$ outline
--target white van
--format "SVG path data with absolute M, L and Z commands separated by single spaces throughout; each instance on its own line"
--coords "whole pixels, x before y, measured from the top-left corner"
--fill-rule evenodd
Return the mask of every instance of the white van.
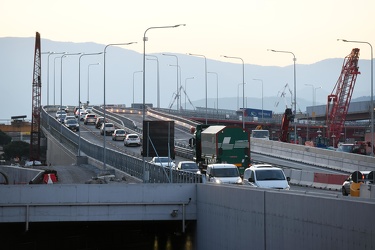
M 284 171 L 280 168 L 278 168 L 268 164 L 257 164 L 245 169 L 243 179 L 243 184 L 262 188 L 281 189 L 288 190 L 290 189 L 289 182 L 290 178 L 285 176 Z
M 210 164 L 207 166 L 206 173 L 206 178 L 208 182 L 231 184 L 242 184 L 242 180 L 237 166 L 233 164 Z

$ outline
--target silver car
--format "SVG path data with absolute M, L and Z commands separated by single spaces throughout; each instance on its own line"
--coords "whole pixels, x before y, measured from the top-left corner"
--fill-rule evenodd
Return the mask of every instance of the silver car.
M 113 135 L 111 134 L 115 131 L 115 127 L 113 123 L 102 123 L 100 130 L 100 134 L 103 135 L 104 135 L 104 129 L 105 131 L 105 135 Z
M 113 132 L 112 136 L 112 140 L 116 141 L 119 140 L 121 141 L 125 139 L 126 135 L 126 131 L 123 129 L 117 129 Z

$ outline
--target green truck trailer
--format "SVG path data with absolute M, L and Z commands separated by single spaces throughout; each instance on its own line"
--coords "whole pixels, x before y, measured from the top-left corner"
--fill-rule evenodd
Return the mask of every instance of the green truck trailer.
M 237 166 L 242 176 L 244 171 L 250 164 L 250 133 L 245 129 L 235 126 L 213 125 L 198 125 L 194 132 L 194 136 L 190 141 L 190 145 L 194 150 L 194 159 L 199 165 L 201 169 L 205 170 L 208 164 L 219 163 L 229 163 Z

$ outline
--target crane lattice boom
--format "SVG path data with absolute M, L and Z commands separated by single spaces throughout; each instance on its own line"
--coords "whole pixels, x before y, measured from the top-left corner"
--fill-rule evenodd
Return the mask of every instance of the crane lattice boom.
M 35 44 L 34 63 L 33 77 L 32 88 L 32 119 L 30 139 L 30 160 L 34 161 L 35 160 L 39 160 L 40 156 L 40 121 L 41 99 L 41 53 L 40 49 L 41 49 L 40 35 L 37 31 L 36 36 Z
M 327 108 L 326 112 L 327 116 L 327 138 L 332 138 L 333 146 L 336 147 L 343 129 L 352 95 L 354 88 L 357 76 L 360 72 L 358 71 L 359 49 L 354 47 L 349 55 L 345 57 L 342 68 L 340 76 L 332 92 L 328 97 Z

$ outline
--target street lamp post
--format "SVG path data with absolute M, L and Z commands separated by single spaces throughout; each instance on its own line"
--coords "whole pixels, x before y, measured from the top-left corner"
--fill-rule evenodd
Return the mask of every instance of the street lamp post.
M 207 110 L 207 59 L 204 55 L 196 54 L 189 53 L 188 55 L 194 56 L 203 57 L 205 61 L 205 124 L 207 124 L 207 118 L 208 120 L 207 115 L 208 117 Z
M 242 111 L 243 109 L 242 116 L 243 129 L 245 129 L 245 123 L 244 119 L 245 113 L 245 93 L 244 95 L 245 89 L 244 90 L 245 85 L 245 81 L 244 76 L 245 76 L 244 69 L 244 61 L 243 59 L 239 57 L 236 57 L 226 56 L 225 55 L 222 57 L 234 59 L 238 59 L 242 61 L 242 78 L 243 82 L 242 80 L 243 86 L 243 106 Z
M 55 99 L 56 95 L 56 90 L 55 85 L 56 87 L 55 81 L 56 83 L 55 79 L 56 80 L 55 74 L 55 70 L 56 66 L 55 68 L 56 59 L 60 59 L 63 57 L 61 56 L 59 57 L 55 57 L 54 60 L 54 105 L 56 105 Z M 66 52 L 62 53 L 62 54 L 66 54 L 64 53 Z
M 61 71 L 60 80 L 60 112 L 62 109 L 62 100 L 63 84 L 63 60 L 61 60 L 65 57 L 73 55 L 80 55 L 81 53 L 66 53 L 59 58 L 61 59 L 60 62 Z M 62 123 L 60 120 L 60 135 L 62 132 Z
M 143 76 L 143 114 L 143 122 L 145 119 L 145 79 L 146 73 L 145 65 L 146 51 L 146 42 L 148 39 L 146 36 L 147 31 L 151 30 L 152 29 L 156 29 L 171 28 L 175 28 L 181 26 L 185 26 L 185 24 L 177 24 L 179 25 L 167 26 L 162 26 L 150 27 L 145 30 L 143 38 Z M 144 159 L 143 160 L 144 162 Z
M 157 56 L 151 55 L 147 55 L 145 56 L 152 57 L 155 59 L 149 58 L 146 59 L 149 60 L 153 60 L 157 62 L 157 108 L 160 108 L 160 85 L 159 68 L 159 61 Z
M 99 63 L 95 63 L 93 64 L 89 64 L 88 67 L 88 77 L 87 92 L 87 104 L 88 106 L 90 102 L 89 99 L 90 83 L 90 66 L 99 65 L 101 64 Z
M 314 89 L 314 93 L 313 106 L 316 106 L 316 92 L 317 90 L 322 88 L 320 85 L 319 87 L 315 87 Z
M 145 121 L 145 85 L 146 67 L 145 61 L 146 59 L 146 42 L 148 39 L 146 36 L 147 31 L 151 30 L 152 29 L 158 29 L 171 28 L 175 28 L 181 26 L 185 26 L 185 24 L 177 24 L 179 25 L 167 26 L 162 26 L 150 27 L 145 30 L 143 37 L 143 108 L 142 106 L 143 111 L 143 115 L 142 120 Z M 143 173 L 144 181 L 146 181 L 146 164 L 145 162 L 144 155 L 142 156 L 143 162 Z M 143 138 L 146 139 L 148 138 Z
M 316 87 L 312 84 L 304 84 L 307 86 L 311 86 L 312 88 L 312 113 L 311 118 L 313 119 L 315 117 L 315 113 L 314 111 L 316 104 L 316 90 L 322 88 L 320 85 L 320 87 Z
M 172 54 L 168 54 L 162 53 L 162 55 L 167 56 L 172 56 L 176 58 L 177 66 L 177 72 L 176 76 L 177 76 L 176 80 L 177 84 L 176 93 L 177 103 L 176 108 L 177 106 L 177 112 L 179 109 L 180 104 L 179 101 L 179 96 L 180 98 L 179 89 L 179 67 L 178 58 L 177 56 Z
M 144 71 L 136 71 L 134 72 L 133 73 L 133 92 L 132 90 L 133 94 L 133 105 L 135 102 L 134 93 L 135 91 L 135 87 L 134 83 L 135 79 L 134 81 L 135 77 L 136 72 L 137 73 L 140 73 Z
M 262 97 L 261 95 L 262 101 L 262 123 L 264 119 L 264 114 L 263 99 L 263 88 L 264 88 L 263 84 L 263 80 L 261 79 L 252 79 L 255 81 L 260 81 L 262 85 Z
M 64 54 L 67 52 L 46 52 L 48 53 L 47 66 L 47 105 L 49 105 L 49 78 L 50 78 L 49 75 L 49 66 L 50 62 L 49 64 L 50 57 L 51 55 Z
M 79 112 L 78 123 L 80 123 L 80 115 L 81 105 L 80 94 L 81 78 L 80 74 L 81 70 L 81 58 L 84 56 L 98 55 L 104 53 L 102 52 L 98 52 L 100 53 L 95 53 L 81 54 L 79 57 L 79 63 L 78 76 L 79 80 L 78 93 L 78 108 Z M 81 130 L 79 128 L 78 133 L 79 137 L 78 144 L 78 157 L 80 157 L 81 145 L 81 136 L 80 132 Z
M 218 80 L 219 82 L 218 78 L 219 80 L 218 73 L 216 72 L 208 72 L 206 73 L 215 74 L 216 76 L 216 90 L 217 88 L 216 94 L 216 98 L 217 106 L 216 104 L 217 108 L 217 115 L 218 113 L 218 102 L 219 104 L 218 99 L 218 95 L 219 89 Z
M 53 52 L 43 52 L 40 54 L 48 54 L 47 61 L 47 107 L 49 104 L 49 60 L 51 55 L 55 53 Z
M 103 103 L 104 107 L 103 118 L 103 125 L 104 123 L 103 130 L 103 168 L 105 172 L 106 170 L 106 132 L 105 128 L 106 118 L 106 50 L 109 46 L 113 46 L 128 45 L 136 43 L 137 42 L 131 42 L 129 43 L 123 43 L 109 44 L 105 46 L 103 53 Z
M 314 92 L 315 88 L 313 84 L 305 84 L 305 86 L 309 86 L 312 87 L 312 114 L 311 118 L 313 116 L 314 106 L 314 97 L 315 99 Z
M 311 120 L 312 120 L 314 113 L 315 99 L 314 101 L 315 97 L 314 92 L 315 92 L 315 88 L 313 84 L 304 84 L 307 86 L 311 86 L 312 88 L 312 111 Z M 308 127 L 310 122 L 309 121 L 308 119 L 307 128 L 306 141 L 309 140 L 309 127 Z
M 237 88 L 237 110 L 240 109 L 239 100 L 239 87 L 244 83 L 238 83 Z
M 371 156 L 374 156 L 374 115 L 374 106 L 373 101 L 374 103 L 373 96 L 373 48 L 371 44 L 371 43 L 363 41 L 354 41 L 342 39 L 336 39 L 339 41 L 354 43 L 360 43 L 367 44 L 370 46 L 371 52 L 371 101 L 370 105 L 371 125 Z
M 186 104 L 187 90 L 187 80 L 194 79 L 194 77 L 188 77 L 190 78 L 185 78 L 185 112 L 186 110 Z
M 287 51 L 277 51 L 279 50 L 268 49 L 268 51 L 275 52 L 284 53 L 288 53 L 293 55 L 294 69 L 294 116 L 296 120 L 296 112 L 297 114 L 296 105 L 296 95 L 297 97 L 296 88 L 296 58 L 293 52 Z M 297 142 L 297 124 L 295 120 L 294 122 L 294 144 L 298 143 Z

